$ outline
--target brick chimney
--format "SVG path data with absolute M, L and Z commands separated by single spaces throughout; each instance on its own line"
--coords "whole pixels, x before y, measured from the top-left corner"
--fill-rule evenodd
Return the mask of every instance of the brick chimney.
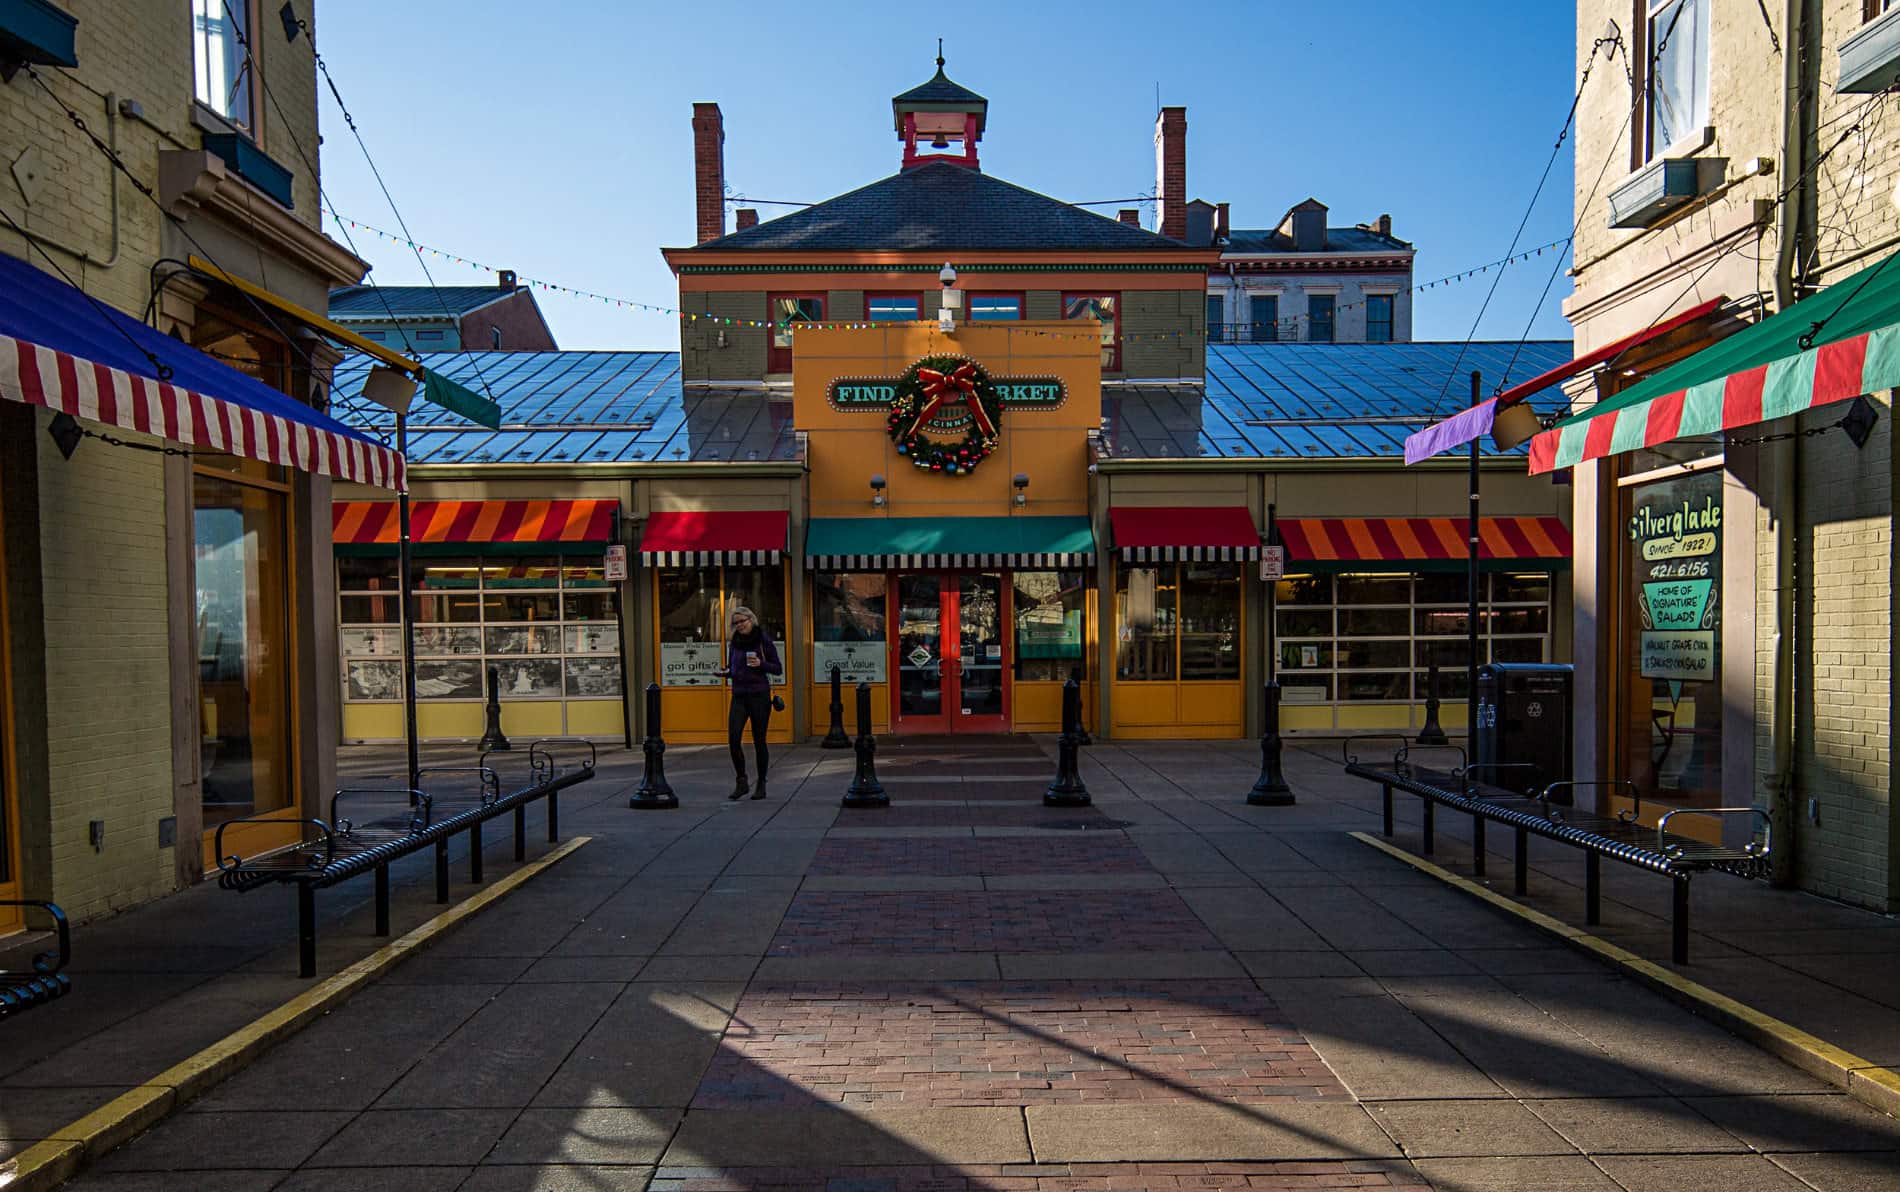
M 1117 218 L 1120 223 L 1140 228 L 1140 213 L 1138 209 L 1130 208 L 1119 209 Z
M 724 235 L 723 119 L 718 103 L 702 102 L 693 104 L 692 130 L 694 143 L 697 243 L 704 243 Z
M 503 269 L 498 271 L 498 287 L 502 292 L 511 293 L 517 289 L 518 283 L 517 273 L 513 270 Z
M 749 208 L 739 208 L 736 212 L 736 231 L 743 231 L 757 225 L 759 221 L 759 215 L 757 209 Z
M 1185 107 L 1162 107 L 1157 118 L 1155 136 L 1157 168 L 1158 230 L 1160 234 L 1176 239 L 1184 239 L 1187 230 L 1186 219 L 1185 143 L 1187 127 Z
M 1216 204 L 1216 212 L 1214 234 L 1217 242 L 1224 242 L 1229 238 L 1230 203 L 1223 202 Z
M 1392 218 L 1390 214 L 1381 214 L 1375 222 L 1375 229 L 1380 235 L 1389 237 L 1392 233 Z

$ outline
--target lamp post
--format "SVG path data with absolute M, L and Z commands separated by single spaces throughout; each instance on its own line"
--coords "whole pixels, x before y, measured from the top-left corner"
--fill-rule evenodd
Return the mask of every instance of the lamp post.
M 407 761 L 407 789 L 414 791 L 419 783 L 419 755 L 414 628 L 414 599 L 411 575 L 412 556 L 410 499 L 407 484 L 398 493 L 399 539 L 399 588 L 404 676 L 403 683 Z M 407 458 L 406 417 L 417 389 L 416 380 L 396 369 L 379 365 L 373 368 L 366 379 L 363 392 L 365 398 L 392 411 L 396 417 L 396 450 L 403 459 Z

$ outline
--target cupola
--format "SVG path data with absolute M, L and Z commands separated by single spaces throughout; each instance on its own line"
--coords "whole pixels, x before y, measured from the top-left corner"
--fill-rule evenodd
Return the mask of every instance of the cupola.
M 977 147 L 986 123 L 987 100 L 946 77 L 940 41 L 936 73 L 930 80 L 892 99 L 895 129 L 904 146 L 903 169 L 938 161 L 978 169 Z

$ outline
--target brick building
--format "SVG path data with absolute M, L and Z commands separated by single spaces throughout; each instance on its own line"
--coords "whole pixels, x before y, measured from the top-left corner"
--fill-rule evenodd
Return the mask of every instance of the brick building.
M 556 340 L 529 288 L 518 285 L 515 273 L 503 269 L 495 286 L 386 286 L 358 285 L 331 291 L 328 304 L 329 318 L 373 341 L 410 354 L 461 350 L 504 351 L 556 351 Z
M 620 736 L 644 731 L 622 691 L 659 683 L 669 741 L 723 740 L 726 694 L 717 673 L 728 609 L 745 602 L 783 645 L 785 713 L 771 722 L 780 739 L 825 732 L 828 668 L 871 685 L 879 732 L 1045 732 L 1057 727 L 1063 682 L 1079 674 L 1093 730 L 1114 737 L 1234 737 L 1258 731 L 1261 678 L 1279 666 L 1293 732 L 1412 729 L 1421 723 L 1428 664 L 1461 665 L 1462 546 L 1450 526 L 1466 505 L 1462 462 L 1407 473 L 1398 457 L 1406 429 L 1423 425 L 1458 363 L 1539 372 L 1569 359 L 1569 344 L 1209 344 L 1205 286 L 1221 250 L 1188 242 L 1178 109 L 1157 120 L 1165 236 L 990 176 L 980 161 L 991 106 L 941 71 L 895 98 L 881 135 L 897 139 L 896 172 L 776 219 L 725 221 L 723 113 L 711 102 L 693 106 L 695 242 L 662 250 L 679 281 L 680 351 L 526 353 L 482 365 L 504 414 L 498 432 L 413 422 L 411 461 L 420 504 L 417 556 L 423 735 L 470 739 L 482 733 L 481 671 L 500 669 L 504 731 Z M 1522 662 L 1565 656 L 1568 591 L 1553 578 L 1570 554 L 1561 490 L 1525 479 L 1519 457 L 1487 459 L 1487 656 Z M 348 739 L 387 740 L 401 735 L 394 528 L 386 499 L 340 490 L 335 525 Z M 1257 562 L 1272 517 L 1293 561 L 1283 584 L 1263 582 Z M 628 547 L 629 578 L 606 581 L 603 552 Z M 470 379 L 476 362 L 445 354 L 424 364 Z M 368 368 L 353 361 L 338 371 L 348 393 Z
M 196 880 L 214 863 L 213 835 L 227 824 L 226 849 L 248 851 L 295 837 L 294 818 L 334 786 L 335 642 L 327 531 L 331 477 L 397 484 L 401 460 L 322 414 L 335 348 L 285 311 L 321 307 L 330 288 L 359 281 L 368 266 L 318 231 L 316 72 L 305 25 L 294 36 L 251 37 L 252 6 L 153 0 L 62 0 L 62 4 L 0 5 L 0 160 L 0 421 L 0 899 L 53 898 L 79 919 L 127 906 Z M 124 160 L 126 178 L 75 124 L 75 116 Z M 0 906 L 0 933 L 19 924 L 16 908 Z M 314 22 L 309 0 L 296 0 L 290 14 Z
M 1573 412 L 1532 444 L 1533 472 L 1568 468 L 1578 555 L 1573 573 L 1582 776 L 1633 780 L 1642 795 L 1645 820 L 1670 807 L 1755 806 L 1772 824 L 1781 880 L 1885 911 L 1900 907 L 1900 845 L 1892 805 L 1892 370 L 1884 366 L 1886 329 L 1900 321 L 1882 266 L 1899 244 L 1900 100 L 1885 90 L 1900 73 L 1900 12 L 1859 0 L 1800 0 L 1767 7 L 1685 0 L 1582 0 L 1577 9 L 1578 60 L 1600 59 L 1577 112 L 1575 290 L 1565 303 L 1580 357 L 1608 356 L 1570 386 Z M 1708 833 L 1748 834 L 1752 815 L 1701 816 Z

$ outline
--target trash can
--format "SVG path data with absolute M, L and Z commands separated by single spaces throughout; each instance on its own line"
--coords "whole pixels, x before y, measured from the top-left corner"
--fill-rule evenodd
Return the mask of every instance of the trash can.
M 1574 773 L 1572 715 L 1574 668 L 1568 664 L 1491 663 L 1478 668 L 1477 685 L 1478 722 L 1475 740 L 1476 779 L 1523 794 L 1536 794 L 1550 783 L 1569 778 Z M 1566 790 L 1561 801 L 1570 801 Z

